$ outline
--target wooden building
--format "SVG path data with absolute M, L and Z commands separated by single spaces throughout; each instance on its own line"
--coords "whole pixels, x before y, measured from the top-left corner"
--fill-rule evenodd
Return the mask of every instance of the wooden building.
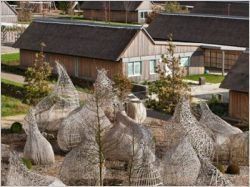
M 208 14 L 215 15 L 234 16 L 238 16 L 249 17 L 249 1 L 197 1 L 196 3 L 195 1 L 194 8 L 189 12 L 193 13 L 198 14 Z
M 219 87 L 229 89 L 229 115 L 234 118 L 236 118 L 242 120 L 248 120 L 249 122 L 249 53 L 242 53 L 239 57 L 236 63 L 231 69 Z
M 151 11 L 152 13 L 152 3 L 149 1 L 86 1 L 82 3 L 81 8 L 83 11 L 83 15 L 85 19 L 93 20 L 106 21 L 116 22 L 135 23 L 144 23 L 146 20 L 147 16 Z
M 1 22 L 4 23 L 2 22 L 7 23 L 17 23 L 18 18 L 17 13 L 14 8 L 11 7 L 8 2 L 4 1 L 1 1 Z
M 66 68 L 69 74 L 82 79 L 95 80 L 96 76 L 96 69 L 100 68 L 104 68 L 108 70 L 108 76 L 112 78 L 115 74 L 122 74 L 134 81 L 154 80 L 158 78 L 156 71 L 156 66 L 161 63 L 162 55 L 167 53 L 168 46 L 164 43 L 154 41 L 145 29 L 141 26 L 131 26 L 103 24 L 97 24 L 79 21 L 72 21 L 49 19 L 34 20 L 13 46 L 20 49 L 20 65 L 25 68 L 32 65 L 34 61 L 35 55 L 40 49 L 40 43 L 43 42 L 47 45 L 44 49 L 47 61 L 52 63 L 58 59 Z M 183 56 L 190 53 L 194 54 L 190 61 L 195 65 L 186 71 L 196 71 L 195 64 L 200 62 L 200 50 L 198 46 L 192 45 L 180 45 L 176 47 L 176 55 Z M 181 60 L 186 64 L 185 58 Z
M 187 63 L 188 65 L 200 67 L 204 73 L 204 68 L 211 69 L 221 69 L 223 73 L 225 70 L 229 70 L 235 63 L 241 53 L 249 47 L 249 18 L 245 17 L 220 16 L 210 15 L 183 14 L 159 14 L 148 27 L 147 30 L 152 37 L 156 42 L 160 42 L 168 40 L 168 35 L 173 34 L 173 40 L 177 46 L 184 45 L 195 46 L 199 48 L 201 61 L 197 64 Z M 191 59 L 194 53 L 194 51 L 186 55 L 186 58 Z

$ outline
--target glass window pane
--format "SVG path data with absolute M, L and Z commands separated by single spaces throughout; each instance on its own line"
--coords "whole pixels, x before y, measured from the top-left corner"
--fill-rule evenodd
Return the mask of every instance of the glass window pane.
M 156 62 L 157 61 L 153 60 L 148 61 L 150 62 L 150 73 L 156 73 Z
M 189 57 L 182 57 L 180 60 L 181 66 L 184 66 L 185 67 L 189 65 Z
M 130 76 L 134 74 L 134 71 L 133 64 L 134 66 L 133 62 L 129 62 L 128 65 L 128 76 Z
M 140 75 L 141 73 L 141 62 L 134 62 L 134 75 Z

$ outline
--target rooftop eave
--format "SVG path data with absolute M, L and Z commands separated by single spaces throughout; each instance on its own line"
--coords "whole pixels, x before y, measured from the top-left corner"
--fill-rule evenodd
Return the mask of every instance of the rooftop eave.
M 177 42 L 173 41 L 172 43 L 175 45 L 182 46 L 195 46 L 203 48 L 214 49 L 232 51 L 246 51 L 249 49 L 245 47 L 230 46 L 224 45 L 210 44 L 202 43 L 186 42 Z M 165 45 L 169 43 L 168 41 L 155 41 L 155 44 L 158 45 Z

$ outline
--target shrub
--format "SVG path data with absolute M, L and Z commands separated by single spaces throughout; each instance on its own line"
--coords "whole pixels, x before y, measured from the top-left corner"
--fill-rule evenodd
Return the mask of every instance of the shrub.
M 29 169 L 33 168 L 32 167 L 32 164 L 31 160 L 30 160 L 26 158 L 22 158 L 22 163 Z
M 43 43 L 41 43 L 41 52 L 37 53 L 35 59 L 33 66 L 28 68 L 25 73 L 25 86 L 24 86 L 26 90 L 26 101 L 28 104 L 32 104 L 34 105 L 38 103 L 43 97 L 47 96 L 51 89 L 49 85 L 49 78 L 52 72 L 52 68 L 49 63 L 45 61 L 45 56 L 43 52 L 43 47 L 47 46 Z
M 238 165 L 236 164 L 230 164 L 227 168 L 226 173 L 229 174 L 240 174 L 240 169 Z
M 121 100 L 124 100 L 131 91 L 132 87 L 131 81 L 126 77 L 123 75 L 119 74 L 115 76 L 114 77 L 114 88 L 117 90 L 115 90 L 118 96 Z
M 22 131 L 22 124 L 18 122 L 14 122 L 11 126 L 10 130 L 12 134 L 13 133 L 21 133 Z
M 175 50 L 175 46 L 172 41 L 172 35 L 169 36 L 168 50 L 167 54 L 162 56 L 162 61 L 163 65 L 158 64 L 158 67 L 156 67 L 156 70 L 159 75 L 159 80 L 150 83 L 148 89 L 149 87 L 149 95 L 155 95 L 158 97 L 154 99 L 150 98 L 148 102 L 150 102 L 152 106 L 155 106 L 154 109 L 163 111 L 172 115 L 178 102 L 180 101 L 181 97 L 189 95 L 188 90 L 189 92 L 188 84 L 183 81 L 182 80 L 184 74 L 184 70 L 180 65 L 180 57 L 176 57 L 174 54 Z
M 218 164 L 215 165 L 215 166 L 221 173 L 225 173 L 225 169 L 223 165 L 218 163 Z

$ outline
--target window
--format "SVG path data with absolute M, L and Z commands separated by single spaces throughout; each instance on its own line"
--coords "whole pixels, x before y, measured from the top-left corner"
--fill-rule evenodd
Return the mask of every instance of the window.
M 150 67 L 150 74 L 155 74 L 156 72 L 156 68 L 157 68 L 156 64 L 156 60 L 151 60 L 149 61 Z
M 148 12 L 140 12 L 140 18 L 143 19 L 147 18 L 148 14 Z
M 190 57 L 181 57 L 180 61 L 180 65 L 184 67 L 190 66 L 189 65 Z
M 141 75 L 141 61 L 136 61 L 138 62 L 129 62 L 128 65 L 128 76 L 136 76 Z

